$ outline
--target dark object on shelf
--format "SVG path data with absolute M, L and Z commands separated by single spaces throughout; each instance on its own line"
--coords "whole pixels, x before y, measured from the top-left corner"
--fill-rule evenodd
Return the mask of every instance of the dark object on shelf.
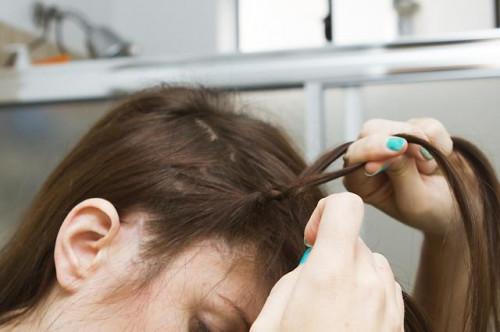
M 326 40 L 331 42 L 332 40 L 332 2 L 331 0 L 327 0 L 328 4 L 328 12 L 327 16 L 323 19 L 324 27 L 324 31 L 326 39 Z
M 494 0 L 494 9 L 495 23 L 495 27 L 498 28 L 500 27 L 500 0 Z
M 401 36 L 409 36 L 414 34 L 414 19 L 416 12 L 420 9 L 421 3 L 417 0 L 393 0 L 393 6 L 397 14 L 398 18 L 398 34 Z
M 107 27 L 93 25 L 84 15 L 73 10 L 68 10 L 62 9 L 56 6 L 47 6 L 41 3 L 36 3 L 33 12 L 33 18 L 35 25 L 42 28 L 42 36 L 36 39 L 29 45 L 31 49 L 35 48 L 47 39 L 49 32 L 50 26 L 54 24 L 56 44 L 61 53 L 67 53 L 66 47 L 63 38 L 64 20 L 71 20 L 78 24 L 85 34 L 87 51 L 92 58 L 106 58 L 132 55 L 132 51 L 133 45 L 123 39 L 117 34 Z

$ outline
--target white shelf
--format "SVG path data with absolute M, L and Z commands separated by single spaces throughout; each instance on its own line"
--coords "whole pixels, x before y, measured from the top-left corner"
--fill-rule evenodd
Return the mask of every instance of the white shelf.
M 387 44 L 347 46 L 250 54 L 234 54 L 183 59 L 163 58 L 129 58 L 105 60 L 81 61 L 66 64 L 33 67 L 20 71 L 9 69 L 0 69 L 0 105 L 81 100 L 112 97 L 117 94 L 134 91 L 158 83 L 195 83 L 218 87 L 242 89 L 262 89 L 303 86 L 307 82 L 320 82 L 326 87 L 403 82 L 500 77 L 500 31 L 490 31 L 447 38 L 429 39 L 413 39 Z

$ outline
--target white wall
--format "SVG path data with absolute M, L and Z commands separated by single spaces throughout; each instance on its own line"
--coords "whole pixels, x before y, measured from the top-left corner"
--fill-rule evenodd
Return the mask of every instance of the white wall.
M 397 15 L 394 9 L 392 0 L 332 0 L 333 6 L 334 43 L 342 45 L 345 44 L 354 44 L 370 42 L 380 42 L 394 40 L 397 36 Z
M 462 32 L 464 31 L 490 29 L 494 27 L 495 23 L 494 16 L 494 0 L 419 0 L 421 6 L 415 17 L 415 31 L 420 35 L 430 35 L 438 33 Z
M 397 38 L 397 16 L 393 6 L 393 0 L 332 0 L 334 5 L 334 15 L 335 37 L 337 43 L 341 44 L 388 41 Z M 475 30 L 482 30 L 494 28 L 494 0 L 416 0 L 419 4 L 419 8 L 416 12 L 414 18 L 414 34 L 420 36 L 429 36 Z
M 328 4 L 326 0 L 316 0 L 308 1 L 306 6 L 303 0 L 239 0 L 240 40 L 240 49 L 244 52 L 251 52 L 282 49 L 291 49 L 305 47 L 319 47 L 325 45 L 324 29 L 323 20 L 328 11 Z
M 297 0 L 240 0 L 240 26 L 241 50 L 246 51 L 257 51 L 321 46 L 325 44 L 323 19 L 327 12 L 327 0 L 310 0 L 305 6 L 303 1 Z M 331 0 L 333 5 L 334 44 L 339 45 L 382 42 L 392 41 L 398 37 L 397 14 L 393 6 L 393 0 Z M 489 29 L 494 27 L 493 0 L 416 0 L 420 5 L 414 17 L 414 30 L 416 35 L 423 36 L 428 36 L 467 31 Z
M 220 51 L 234 51 L 235 17 L 234 0 L 84 0 L 41 0 L 41 2 L 79 10 L 97 23 L 108 25 L 125 37 L 139 44 L 141 54 L 148 55 L 211 54 Z M 240 38 L 243 51 L 255 51 L 275 49 L 319 46 L 324 45 L 323 22 L 327 9 L 327 0 L 310 0 L 305 7 L 302 0 L 240 0 Z M 342 44 L 369 41 L 391 40 L 395 37 L 396 20 L 392 7 L 392 0 L 333 0 L 336 34 L 337 41 Z M 472 30 L 488 29 L 494 27 L 493 0 L 418 0 L 421 5 L 415 17 L 415 32 L 419 35 L 431 35 Z M 32 0 L 0 0 L 0 20 L 29 31 L 36 31 L 31 19 Z M 74 49 L 83 53 L 81 32 L 73 23 L 68 23 L 66 41 Z

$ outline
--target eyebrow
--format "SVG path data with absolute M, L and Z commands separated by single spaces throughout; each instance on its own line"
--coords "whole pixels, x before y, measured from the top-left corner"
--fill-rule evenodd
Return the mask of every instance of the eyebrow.
M 246 331 L 247 330 L 250 330 L 251 325 L 249 320 L 244 310 L 228 298 L 220 294 L 217 294 L 219 297 L 232 307 L 233 307 L 240 317 L 243 322 L 244 322 Z

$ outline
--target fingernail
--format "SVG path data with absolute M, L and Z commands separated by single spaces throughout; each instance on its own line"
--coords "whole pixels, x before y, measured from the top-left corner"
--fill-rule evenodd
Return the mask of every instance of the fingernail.
M 420 152 L 423 157 L 427 160 L 432 160 L 433 158 L 433 157 L 429 151 L 424 147 L 420 147 Z
M 400 151 L 403 149 L 406 144 L 406 140 L 402 138 L 398 137 L 390 137 L 387 141 L 386 145 L 388 149 L 389 149 L 393 151 Z
M 309 242 L 308 243 L 306 239 L 304 239 L 304 245 L 309 248 L 313 247 L 312 246 Z
M 299 265 L 300 265 L 304 264 L 307 260 L 312 249 L 312 247 L 311 249 L 310 247 L 306 249 L 303 255 L 300 260 Z
M 387 169 L 388 167 L 388 165 L 384 165 L 382 166 L 376 171 L 372 173 L 365 172 L 365 175 L 369 177 L 375 176 L 381 173 Z

